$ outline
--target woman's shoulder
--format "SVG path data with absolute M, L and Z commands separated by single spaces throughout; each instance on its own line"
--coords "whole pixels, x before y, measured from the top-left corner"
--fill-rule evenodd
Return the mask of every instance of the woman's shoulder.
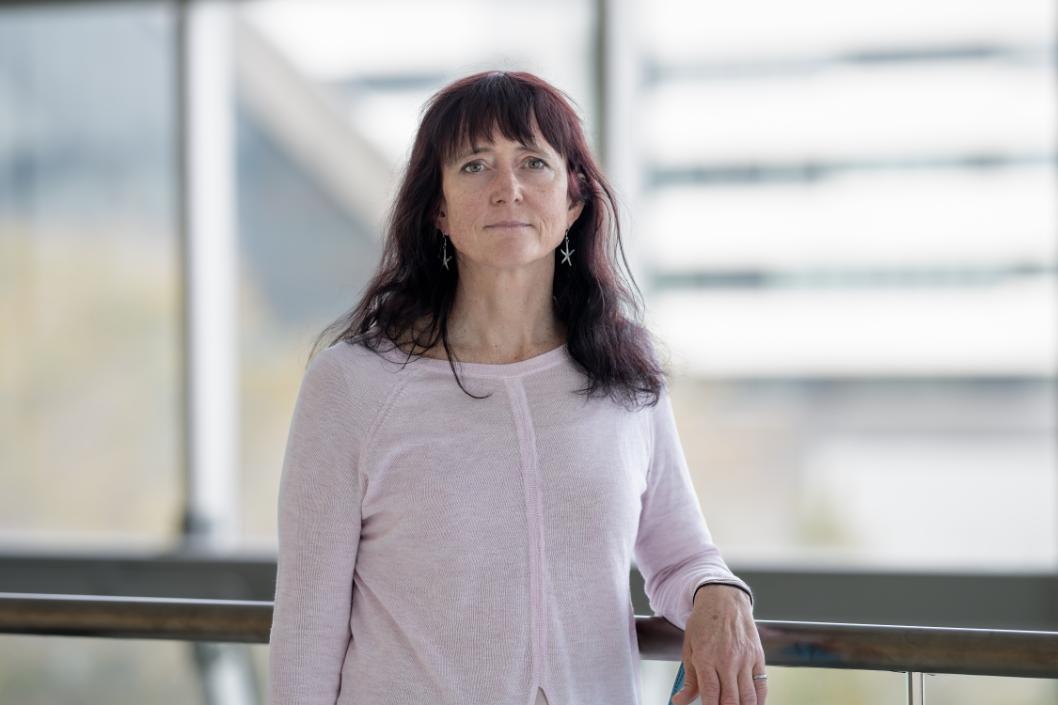
M 401 355 L 393 344 L 386 341 L 379 342 L 367 340 L 362 337 L 343 339 L 334 342 L 316 354 L 311 364 L 331 365 L 340 368 L 348 379 L 363 382 L 380 374 L 395 375 L 399 373 L 400 368 L 394 365 L 394 360 Z
M 344 417 L 346 422 L 367 428 L 382 409 L 386 408 L 413 377 L 412 371 L 402 371 L 402 367 L 359 341 L 343 339 L 332 343 L 315 354 L 306 368 L 299 393 L 299 403 L 325 408 Z

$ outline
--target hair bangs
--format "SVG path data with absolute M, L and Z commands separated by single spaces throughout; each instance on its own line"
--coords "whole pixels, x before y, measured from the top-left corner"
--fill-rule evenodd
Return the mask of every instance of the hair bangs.
M 549 94 L 515 80 L 509 75 L 497 73 L 480 82 L 474 89 L 454 97 L 450 105 L 443 107 L 433 142 L 438 145 L 440 160 L 445 164 L 451 163 L 459 154 L 479 144 L 493 142 L 497 129 L 504 138 L 530 146 L 536 141 L 537 131 L 549 145 L 565 157 L 568 141 L 557 126 L 563 124 L 557 117 L 557 106 L 549 105 Z

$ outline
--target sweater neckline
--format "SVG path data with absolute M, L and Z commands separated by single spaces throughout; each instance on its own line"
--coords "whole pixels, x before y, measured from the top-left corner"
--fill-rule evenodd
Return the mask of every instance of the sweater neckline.
M 483 377 L 517 377 L 545 369 L 570 358 L 567 344 L 564 343 L 557 347 L 526 359 L 510 363 L 487 363 L 465 362 L 453 359 L 452 363 L 460 375 Z M 408 363 L 424 369 L 452 374 L 448 359 L 437 359 L 424 356 L 414 356 Z M 392 361 L 402 363 L 408 358 L 407 354 L 394 345 L 384 353 Z

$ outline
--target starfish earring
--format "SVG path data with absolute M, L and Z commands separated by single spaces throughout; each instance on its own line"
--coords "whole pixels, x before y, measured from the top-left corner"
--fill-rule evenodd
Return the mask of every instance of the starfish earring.
M 447 245 L 448 237 L 446 233 L 442 233 L 443 242 L 442 243 L 442 252 L 441 256 L 443 267 L 447 270 L 449 270 L 449 264 L 448 264 L 451 259 L 447 252 Z
M 565 239 L 565 248 L 561 252 L 563 256 L 562 263 L 568 264 L 572 268 L 570 257 L 575 250 L 569 249 L 568 229 L 567 228 Z

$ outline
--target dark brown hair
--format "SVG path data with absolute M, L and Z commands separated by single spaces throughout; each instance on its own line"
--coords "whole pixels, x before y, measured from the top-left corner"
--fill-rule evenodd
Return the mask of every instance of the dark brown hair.
M 383 345 L 390 351 L 406 334 L 413 344 L 405 363 L 415 354 L 416 345 L 424 352 L 441 340 L 458 386 L 468 394 L 457 373 L 448 341 L 448 320 L 457 290 L 458 266 L 446 271 L 440 264 L 441 235 L 435 225 L 442 192 L 442 167 L 463 145 L 491 139 L 495 128 L 510 140 L 529 144 L 533 138 L 533 117 L 543 138 L 566 160 L 570 199 L 586 204 L 568 233 L 571 247 L 579 253 L 573 268 L 556 264 L 553 285 L 554 314 L 566 327 L 568 352 L 589 378 L 589 385 L 576 392 L 588 395 L 607 394 L 627 406 L 657 403 L 664 380 L 651 334 L 642 323 L 641 293 L 632 276 L 621 242 L 616 200 L 587 145 L 578 117 L 564 93 L 530 73 L 489 71 L 459 79 L 433 95 L 427 103 L 389 219 L 381 261 L 358 304 L 322 332 L 314 344 L 313 355 L 325 339 L 329 345 L 342 340 L 361 343 L 378 354 Z M 424 331 L 416 328 L 419 321 L 427 322 Z

